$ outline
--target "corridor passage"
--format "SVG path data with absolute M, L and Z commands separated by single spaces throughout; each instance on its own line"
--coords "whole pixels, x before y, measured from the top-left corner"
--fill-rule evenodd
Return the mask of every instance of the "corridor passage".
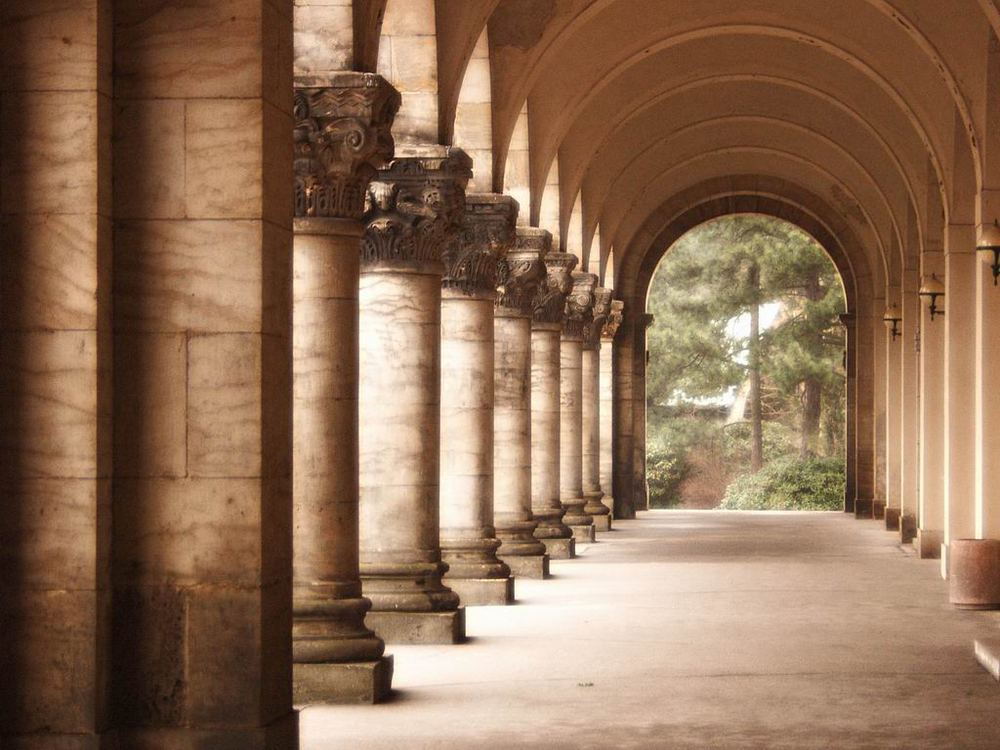
M 468 608 L 469 643 L 457 646 L 389 646 L 396 659 L 395 698 L 380 706 L 307 708 L 300 716 L 303 750 L 545 748 L 549 750 L 587 748 L 879 748 L 1000 748 L 1000 688 L 973 660 L 972 640 L 1000 624 L 995 614 L 960 612 L 950 609 L 937 561 L 921 561 L 900 549 L 896 535 L 882 531 L 878 522 L 859 521 L 840 513 L 819 514 L 649 511 L 634 521 L 622 521 L 573 561 L 553 562 L 553 580 L 516 582 L 517 605 Z

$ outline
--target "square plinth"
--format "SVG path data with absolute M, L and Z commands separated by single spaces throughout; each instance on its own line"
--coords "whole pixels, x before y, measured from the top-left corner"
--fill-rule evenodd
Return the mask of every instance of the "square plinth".
M 550 559 L 573 559 L 575 556 L 575 539 L 571 537 L 567 538 L 551 538 L 541 539 L 546 548 L 546 552 Z
M 602 532 L 612 530 L 610 513 L 605 515 L 600 515 L 592 517 L 594 522 L 593 526 L 596 531 Z
M 918 528 L 915 543 L 915 547 L 917 551 L 918 555 L 921 559 L 940 559 L 941 553 L 942 533 L 938 531 L 921 529 Z
M 862 519 L 868 519 L 873 517 L 873 501 L 869 499 L 859 499 L 861 498 L 855 500 L 854 509 L 855 518 Z
M 593 525 L 587 525 L 575 526 L 571 525 L 570 528 L 573 533 L 573 538 L 579 542 L 584 543 L 590 543 L 594 542 L 596 538 L 595 533 L 595 529 Z
M 514 602 L 514 579 L 510 577 L 499 579 L 474 579 L 454 578 L 446 576 L 443 583 L 459 595 L 462 605 L 473 606 L 506 605 Z
M 899 524 L 900 544 L 910 544 L 915 538 L 917 531 L 917 524 L 915 516 L 910 514 L 901 514 Z
M 375 661 L 340 663 L 313 663 L 293 665 L 293 702 L 297 708 L 317 704 L 374 704 L 385 700 L 390 693 L 393 670 L 393 656 L 385 656 Z
M 512 556 L 502 557 L 503 562 L 507 564 L 515 578 L 520 578 L 542 580 L 549 577 L 549 557 L 547 553 L 542 555 L 526 556 Z
M 885 507 L 884 513 L 885 529 L 888 531 L 898 531 L 900 522 L 900 508 Z
M 436 612 L 371 611 L 366 615 L 365 624 L 387 643 L 412 645 L 455 644 L 465 642 L 465 607 L 460 607 L 456 611 Z
M 886 507 L 885 502 L 881 501 L 873 501 L 873 518 L 879 520 L 883 519 L 885 515 Z

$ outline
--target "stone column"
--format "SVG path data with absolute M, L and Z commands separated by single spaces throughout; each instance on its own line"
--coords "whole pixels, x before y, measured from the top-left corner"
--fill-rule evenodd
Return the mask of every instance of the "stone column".
M 602 501 L 604 494 L 600 478 L 600 359 L 603 327 L 610 311 L 612 290 L 598 287 L 595 291 L 592 319 L 585 332 L 582 355 L 582 415 L 583 449 L 582 453 L 583 493 L 585 500 L 584 512 L 592 518 L 595 531 L 607 531 L 611 528 L 610 510 Z
M 1000 401 L 996 396 L 996 381 L 1000 368 L 1000 287 L 995 286 L 991 268 L 992 254 L 981 253 L 976 268 L 976 373 L 975 406 L 976 423 L 975 476 L 975 537 L 1000 539 L 1000 463 L 996 455 L 996 446 L 1000 445 Z
M 583 339 L 591 323 L 597 278 L 594 274 L 576 273 L 573 277 L 573 286 L 566 302 L 566 311 L 560 347 L 560 500 L 566 511 L 563 521 L 569 526 L 578 541 L 594 542 L 595 537 L 593 518 L 584 511 L 585 499 L 583 493 L 583 412 L 582 355 Z
M 567 296 L 572 288 L 571 272 L 578 260 L 571 253 L 550 253 L 545 254 L 546 280 L 539 288 L 535 299 L 531 336 L 531 478 L 532 513 L 538 524 L 533 534 L 543 542 L 550 557 L 554 559 L 571 559 L 575 554 L 575 542 L 571 530 L 563 521 L 566 512 L 560 501 L 560 340 Z M 551 246 L 551 235 L 546 232 L 547 246 Z
M 531 334 L 533 302 L 540 282 L 545 278 L 544 254 L 549 233 L 532 227 L 517 227 L 515 248 L 500 268 L 501 275 L 494 320 L 494 521 L 497 537 L 502 541 L 498 553 L 516 577 L 542 579 L 548 575 L 549 558 L 544 544 L 533 536 L 538 523 L 533 517 L 531 502 Z
M 932 322 L 926 300 L 921 299 L 920 372 L 920 441 L 919 446 L 920 488 L 917 539 L 917 549 L 921 558 L 940 558 L 944 524 L 945 422 L 944 418 L 945 380 L 945 342 L 946 320 L 938 314 Z M 938 310 L 943 310 L 948 297 L 938 300 Z
M 845 366 L 846 372 L 845 399 L 847 420 L 845 430 L 846 475 L 844 511 L 854 514 L 857 496 L 858 473 L 857 460 L 857 436 L 859 417 L 857 407 L 857 379 L 856 375 L 857 359 L 857 320 L 853 313 L 845 313 L 840 316 L 840 321 L 845 331 Z
M 901 543 L 908 544 L 915 539 L 919 506 L 919 445 L 920 423 L 919 388 L 919 352 L 921 304 L 917 292 L 919 285 L 919 273 L 915 270 L 905 270 L 904 275 L 904 287 L 902 295 L 903 321 L 903 335 L 901 352 L 902 376 L 901 397 L 902 401 L 900 430 L 901 436 L 900 523 L 899 531 Z
M 897 333 L 894 339 L 888 328 L 884 340 L 886 359 L 886 367 L 884 384 L 886 410 L 885 423 L 886 459 L 885 471 L 886 501 L 884 516 L 886 530 L 895 531 L 899 528 L 901 504 L 902 444 L 901 426 L 902 422 L 902 351 L 906 346 L 906 340 L 902 333 L 902 322 L 897 324 Z M 889 305 L 896 305 L 900 295 L 897 287 L 891 290 L 887 301 Z
M 514 242 L 518 204 L 508 196 L 492 194 L 468 194 L 461 241 L 450 243 L 444 257 L 445 273 L 442 284 L 441 339 L 441 545 L 443 560 L 449 567 L 445 582 L 468 605 L 508 605 L 514 598 L 514 584 L 510 568 L 496 557 L 500 542 L 493 527 L 494 333 L 494 311 L 498 279 L 497 268 Z
M 945 404 L 945 493 L 941 567 L 943 576 L 948 577 L 948 546 L 952 540 L 974 537 L 975 530 L 976 416 L 976 295 L 977 267 L 975 230 L 972 225 L 950 225 L 948 231 L 948 251 L 946 255 L 946 305 L 949 312 L 941 322 L 945 324 Z
M 464 210 L 464 188 L 471 174 L 471 160 L 459 149 L 430 145 L 397 149 L 397 156 L 370 187 L 365 236 L 362 243 L 359 299 L 360 343 L 360 560 L 364 593 L 374 604 L 367 621 L 387 642 L 452 643 L 464 640 L 464 610 L 459 607 L 459 597 L 440 581 L 447 567 L 441 561 L 439 526 L 440 406 L 440 333 L 442 258 L 446 243 L 456 241 Z
M 609 510 L 608 518 L 609 530 L 614 513 L 614 502 L 612 494 L 614 485 L 613 453 L 614 403 L 613 371 L 614 353 L 614 339 L 622 320 L 624 304 L 621 300 L 613 300 L 610 306 L 609 315 L 602 329 L 602 344 L 600 350 L 599 405 L 600 435 L 599 462 L 599 479 L 602 489 L 605 493 L 602 502 Z
M 371 602 L 361 596 L 358 550 L 358 305 L 359 256 L 365 196 L 370 179 L 392 154 L 391 124 L 401 97 L 379 75 L 345 72 L 318 79 L 298 79 L 295 100 L 295 202 L 293 272 L 293 669 L 294 703 L 375 702 L 386 697 L 391 687 L 392 660 L 383 656 L 384 643 L 363 623 Z

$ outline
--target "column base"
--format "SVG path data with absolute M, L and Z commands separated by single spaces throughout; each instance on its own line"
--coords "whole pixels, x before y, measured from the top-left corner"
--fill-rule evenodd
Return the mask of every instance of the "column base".
M 595 528 L 593 524 L 586 525 L 570 525 L 570 528 L 573 534 L 574 539 L 582 543 L 592 543 L 596 541 Z
M 572 537 L 567 538 L 545 538 L 541 539 L 546 548 L 547 554 L 550 559 L 572 559 L 576 556 L 575 545 L 576 540 Z
M 888 531 L 898 531 L 900 527 L 900 508 L 885 507 L 884 512 L 885 529 Z
M 941 554 L 942 532 L 932 530 L 918 529 L 916 533 L 916 541 L 915 545 L 919 559 L 940 559 Z
M 366 618 L 366 624 L 372 629 L 387 643 L 411 645 L 420 645 L 441 644 L 446 645 L 462 643 L 465 639 L 465 608 L 460 606 L 457 610 L 437 612 L 371 611 Z
M 520 578 L 542 580 L 549 577 L 549 554 L 541 554 L 543 555 L 521 556 L 512 556 L 502 557 L 503 561 L 507 564 L 515 578 Z
M 593 528 L 597 531 L 603 532 L 612 530 L 611 517 L 609 513 L 604 515 L 594 516 Z
M 374 661 L 339 663 L 297 663 L 293 665 L 293 701 L 297 708 L 313 704 L 372 704 L 382 702 L 390 695 L 393 670 L 393 657 L 389 655 Z
M 916 538 L 917 530 L 916 516 L 909 514 L 904 514 L 900 516 L 899 524 L 900 544 L 910 544 Z
M 975 656 L 980 665 L 996 680 L 1000 681 L 1000 638 L 992 637 L 994 638 L 978 639 L 974 640 L 974 648 Z
M 60 750 L 116 750 L 120 747 L 113 733 L 97 734 L 69 734 L 47 733 L 45 734 L 15 735 L 6 735 L 0 734 L 0 742 L 3 748 L 10 750 L 51 750 L 56 747 Z
M 874 501 L 872 506 L 873 510 L 873 519 L 880 520 L 884 518 L 886 509 L 886 505 L 884 501 L 879 501 Z
M 473 606 L 506 605 L 514 602 L 514 581 L 513 577 L 484 579 L 452 578 L 447 576 L 446 581 L 449 587 L 459 595 L 462 605 Z
M 199 729 L 174 727 L 162 728 L 121 729 L 113 732 L 101 748 L 127 748 L 131 750 L 196 750 L 202 748 L 230 748 L 242 750 L 295 750 L 299 747 L 298 734 L 298 713 L 293 711 L 265 727 Z M 44 744 L 44 748 L 52 748 L 53 744 Z
M 873 518 L 873 500 L 859 498 L 855 500 L 854 507 L 854 514 L 856 519 L 868 519 Z

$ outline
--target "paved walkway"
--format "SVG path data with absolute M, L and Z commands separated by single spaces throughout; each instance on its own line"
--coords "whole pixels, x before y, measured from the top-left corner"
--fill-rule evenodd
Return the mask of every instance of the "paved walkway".
M 553 563 L 553 580 L 517 582 L 516 606 L 468 609 L 469 644 L 447 647 L 395 647 L 397 698 L 381 706 L 312 708 L 301 713 L 302 750 L 545 748 L 549 750 L 601 748 L 807 749 L 886 748 L 1000 748 L 1000 687 L 974 662 L 971 639 L 998 626 L 997 615 L 952 611 L 935 561 L 917 561 L 872 521 L 857 521 L 838 513 L 815 514 L 651 511 L 584 548 L 578 560 Z

